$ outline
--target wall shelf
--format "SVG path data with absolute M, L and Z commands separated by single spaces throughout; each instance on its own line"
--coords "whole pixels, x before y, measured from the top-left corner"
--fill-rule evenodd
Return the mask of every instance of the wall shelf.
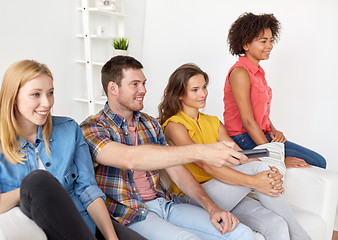
M 126 15 L 122 13 L 115 11 L 103 9 L 88 7 L 89 8 L 83 7 L 82 8 L 78 8 L 79 11 L 88 11 L 95 14 L 102 14 L 109 15 L 113 15 L 121 17 L 126 17 Z
M 81 7 L 77 9 L 80 11 L 82 18 L 82 24 L 83 26 L 81 34 L 76 35 L 83 43 L 84 48 L 82 56 L 74 61 L 84 66 L 86 73 L 86 96 L 74 97 L 74 101 L 80 102 L 88 104 L 88 113 L 91 115 L 95 113 L 95 105 L 105 105 L 106 99 L 101 96 L 103 92 L 101 85 L 100 74 L 101 67 L 112 57 L 112 44 L 108 41 L 112 41 L 114 37 L 124 37 L 124 18 L 125 16 L 123 6 L 123 0 L 119 0 L 120 6 L 120 11 L 113 11 L 91 7 L 95 1 L 89 0 L 81 0 Z M 102 35 L 97 35 L 98 29 L 103 27 L 104 31 Z M 107 49 L 109 45 L 111 49 Z
M 94 99 L 93 103 L 99 105 L 104 105 L 106 103 L 107 99 L 102 96 L 102 99 Z M 81 102 L 86 103 L 88 103 L 89 105 L 90 101 L 90 100 L 86 98 L 78 98 L 76 97 L 72 99 L 75 101 Z
M 92 65 L 101 66 L 102 66 L 106 63 L 105 62 L 93 61 L 92 61 Z M 84 60 L 75 60 L 77 63 L 86 64 L 86 61 Z
M 98 35 L 93 34 L 89 36 L 90 38 L 95 39 L 109 40 L 113 40 L 114 36 L 110 36 L 102 35 L 100 36 Z M 85 38 L 85 35 L 78 35 L 75 37 L 81 38 Z

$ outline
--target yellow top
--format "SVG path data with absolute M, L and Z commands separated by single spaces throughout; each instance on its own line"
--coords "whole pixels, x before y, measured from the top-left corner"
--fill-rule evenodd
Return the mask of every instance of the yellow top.
M 199 112 L 198 123 L 194 120 L 185 114 L 185 113 L 181 111 L 175 115 L 171 117 L 162 125 L 163 131 L 167 125 L 170 121 L 182 124 L 186 128 L 191 139 L 196 143 L 207 144 L 217 142 L 219 137 L 218 132 L 220 124 L 220 120 L 215 116 L 206 115 Z M 213 177 L 193 163 L 185 164 L 185 165 L 199 183 L 202 184 L 212 179 Z M 178 187 L 173 183 L 170 191 L 178 195 L 184 195 Z

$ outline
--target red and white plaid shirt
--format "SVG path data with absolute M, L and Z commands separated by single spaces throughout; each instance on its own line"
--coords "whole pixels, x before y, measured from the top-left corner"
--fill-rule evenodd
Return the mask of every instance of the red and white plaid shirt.
M 145 220 L 147 213 L 147 209 L 144 202 L 138 193 L 133 178 L 134 171 L 106 166 L 95 163 L 95 158 L 103 147 L 107 144 L 113 141 L 132 146 L 133 145 L 131 137 L 128 131 L 127 122 L 124 118 L 112 112 L 107 104 L 97 115 L 91 116 L 81 123 L 81 127 L 85 140 L 89 146 L 95 166 L 95 174 L 98 185 L 107 196 L 106 204 L 111 215 L 115 217 L 120 222 L 125 225 L 138 221 Z M 167 145 L 160 125 L 155 119 L 141 112 L 134 112 L 134 116 L 136 121 L 138 145 L 148 144 Z M 147 176 L 152 186 L 159 197 L 178 202 L 176 195 L 172 194 L 162 185 L 158 171 L 147 171 Z

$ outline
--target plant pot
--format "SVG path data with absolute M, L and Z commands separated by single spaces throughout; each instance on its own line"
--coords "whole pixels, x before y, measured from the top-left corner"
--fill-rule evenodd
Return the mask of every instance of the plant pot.
M 114 57 L 115 56 L 120 55 L 127 56 L 129 54 L 128 50 L 126 50 L 114 49 L 113 52 Z

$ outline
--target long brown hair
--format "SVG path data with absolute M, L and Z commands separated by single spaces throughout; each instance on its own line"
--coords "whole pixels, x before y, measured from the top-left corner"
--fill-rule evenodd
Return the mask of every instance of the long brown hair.
M 171 75 L 168 82 L 163 95 L 162 100 L 158 107 L 159 115 L 159 121 L 161 125 L 169 118 L 174 115 L 178 113 L 182 109 L 182 105 L 180 99 L 180 97 L 184 95 L 187 85 L 189 79 L 194 76 L 200 74 L 205 78 L 206 84 L 210 83 L 209 82 L 209 78 L 207 74 L 203 71 L 196 65 L 191 63 L 189 63 L 181 66 L 174 71 Z
M 47 75 L 53 79 L 52 74 L 46 65 L 37 62 L 33 60 L 23 60 L 14 63 L 7 69 L 4 75 L 0 92 L 0 151 L 4 154 L 6 159 L 13 164 L 22 163 L 25 159 L 25 155 L 19 152 L 20 148 L 18 141 L 18 136 L 22 136 L 22 131 L 19 126 L 15 117 L 15 99 L 20 88 L 29 81 L 41 75 Z M 42 135 L 45 143 L 47 154 L 50 154 L 49 141 L 52 129 L 52 118 L 50 112 L 47 118 L 47 120 L 42 127 Z

